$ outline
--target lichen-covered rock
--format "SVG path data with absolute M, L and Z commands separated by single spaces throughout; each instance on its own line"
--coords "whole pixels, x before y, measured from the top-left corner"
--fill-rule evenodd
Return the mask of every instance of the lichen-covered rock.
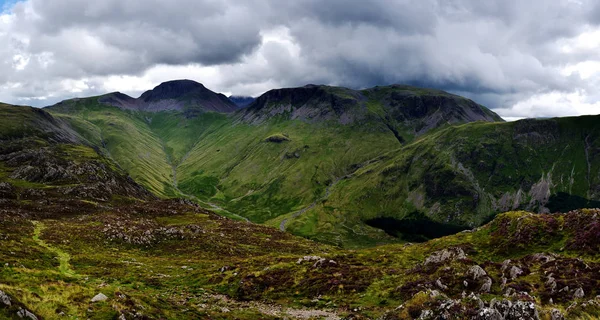
M 505 316 L 505 320 L 522 320 L 539 319 L 539 315 L 535 303 L 532 302 L 516 301 L 507 312 Z
M 466 255 L 462 248 L 455 247 L 454 248 L 450 248 L 434 252 L 428 257 L 426 259 L 424 263 L 426 265 L 440 263 L 448 261 L 461 260 L 466 259 Z
M 91 299 L 91 302 L 98 302 L 105 301 L 109 298 L 107 296 L 102 293 L 99 293 Z
M 28 310 L 24 309 L 20 309 L 17 313 L 17 316 L 20 318 L 32 320 L 38 320 L 38 317 L 34 314 Z
M 517 277 L 523 273 L 523 270 L 520 268 L 516 266 L 512 266 L 509 273 L 512 280 L 516 279 Z
M 497 310 L 492 308 L 484 308 L 480 309 L 477 315 L 474 319 L 481 320 L 504 320 L 504 318 L 502 314 Z
M 11 300 L 9 296 L 4 292 L 0 290 L 0 304 L 3 304 L 5 306 L 11 306 Z
M 565 318 L 561 311 L 557 309 L 554 309 L 550 312 L 551 320 L 564 320 Z
M 470 267 L 466 274 L 467 276 L 472 278 L 473 280 L 477 280 L 487 275 L 487 273 L 483 268 L 478 265 L 473 265 L 475 266 Z
M 580 287 L 581 288 L 576 289 L 575 294 L 574 292 L 573 298 L 576 299 L 584 298 L 585 296 L 584 290 Z
M 513 304 L 510 300 L 504 300 L 506 299 L 500 300 L 492 299 L 490 303 L 490 308 L 493 308 L 499 312 L 503 317 L 507 315 L 509 310 L 511 309 Z
M 488 293 L 491 291 L 492 281 L 493 280 L 489 277 L 485 277 L 484 279 L 484 283 L 482 285 L 480 289 L 481 292 Z

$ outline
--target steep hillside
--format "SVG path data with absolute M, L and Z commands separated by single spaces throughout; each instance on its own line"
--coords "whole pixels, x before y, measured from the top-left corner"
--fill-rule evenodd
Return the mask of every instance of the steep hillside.
M 73 201 L 109 201 L 115 199 L 150 199 L 154 198 L 150 193 L 136 183 L 110 159 L 105 158 L 89 145 L 88 141 L 81 137 L 68 127 L 64 121 L 56 119 L 46 112 L 40 109 L 18 106 L 0 105 L 0 117 L 11 120 L 0 124 L 0 194 L 2 198 L 0 202 L 4 208 L 27 206 L 44 206 L 48 208 L 55 208 Z
M 401 143 L 408 141 L 431 130 L 450 124 L 458 124 L 476 121 L 503 121 L 500 117 L 488 109 L 468 99 L 437 90 L 398 85 L 379 87 L 358 91 L 340 87 L 309 85 L 304 87 L 271 90 L 258 98 L 245 110 L 243 120 L 252 123 L 260 123 L 275 118 L 290 120 L 301 120 L 311 122 L 333 121 L 343 125 L 371 125 L 375 124 L 383 125 L 391 131 Z
M 258 98 L 249 106 L 229 115 L 213 112 L 190 113 L 179 111 L 145 112 L 145 106 L 131 111 L 107 107 L 95 98 L 70 100 L 49 108 L 50 112 L 70 122 L 85 137 L 96 131 L 95 143 L 109 154 L 140 183 L 158 195 L 165 197 L 181 196 L 196 200 L 232 216 L 236 214 L 259 223 L 265 223 L 285 230 L 288 223 L 327 198 L 338 182 L 351 177 L 362 166 L 386 160 L 389 154 L 424 134 L 454 124 L 476 121 L 502 120 L 491 111 L 469 100 L 440 91 L 403 86 L 378 87 L 360 91 L 336 87 L 310 85 L 305 87 L 272 90 Z M 358 228 L 364 239 L 382 239 L 381 231 L 359 222 L 349 228 Z M 154 89 L 152 94 L 144 94 L 143 99 L 150 100 L 157 94 L 164 98 L 175 98 L 182 92 L 166 90 L 171 84 L 165 84 L 161 90 Z M 317 224 L 332 223 L 338 218 L 325 214 L 306 226 L 309 230 Z M 291 229 L 302 234 L 311 234 L 306 230 Z M 368 208 L 370 213 L 376 213 L 377 208 Z M 337 239 L 338 232 L 330 239 Z
M 70 122 L 79 133 L 108 154 L 139 182 L 161 197 L 188 197 L 231 216 L 239 216 L 321 241 L 350 246 L 395 241 L 421 241 L 480 225 L 501 211 L 521 209 L 545 212 L 597 206 L 600 199 L 597 117 L 532 120 L 504 123 L 491 111 L 467 99 L 436 90 L 402 86 L 377 87 L 359 91 L 336 87 L 310 85 L 305 87 L 271 90 L 255 100 L 251 105 L 232 114 L 205 112 L 192 115 L 180 111 L 150 112 L 112 108 L 92 99 L 71 100 L 48 109 L 60 118 Z
M 388 159 L 362 167 L 349 179 L 344 179 L 333 188 L 329 197 L 297 218 L 288 228 L 302 234 L 324 240 L 335 234 L 346 234 L 342 238 L 357 239 L 361 233 L 345 226 L 357 226 L 362 222 L 381 228 L 394 236 L 399 235 L 410 241 L 416 239 L 404 233 L 416 232 L 428 238 L 437 236 L 445 229 L 451 231 L 476 226 L 492 218 L 494 214 L 508 210 L 522 209 L 543 212 L 567 211 L 579 207 L 595 207 L 599 205 L 600 167 L 600 143 L 599 116 L 538 120 L 525 120 L 508 123 L 473 123 L 444 129 L 425 136 L 389 154 Z M 339 213 L 333 222 L 320 222 L 319 217 Z

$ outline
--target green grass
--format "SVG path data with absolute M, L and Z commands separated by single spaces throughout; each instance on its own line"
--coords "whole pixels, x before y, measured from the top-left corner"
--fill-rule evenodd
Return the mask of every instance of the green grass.
M 364 106 L 348 103 L 347 107 L 364 116 L 360 123 L 344 125 L 335 120 L 312 121 L 290 120 L 288 114 L 281 114 L 259 124 L 250 124 L 240 120 L 240 115 L 226 115 L 207 112 L 190 117 L 178 112 L 150 113 L 127 111 L 101 105 L 92 98 L 70 101 L 48 110 L 58 117 L 69 121 L 79 133 L 109 156 L 138 182 L 161 197 L 184 197 L 218 205 L 228 212 L 276 227 L 287 217 L 286 230 L 302 236 L 351 247 L 401 241 L 366 225 L 364 221 L 380 217 L 403 219 L 407 214 L 417 211 L 436 221 L 472 227 L 482 224 L 499 212 L 512 209 L 518 193 L 520 197 L 515 208 L 537 210 L 545 203 L 532 202 L 532 186 L 549 181 L 552 195 L 560 192 L 589 199 L 600 197 L 595 188 L 600 165 L 594 151 L 600 140 L 595 125 L 596 117 L 587 117 L 500 123 L 478 122 L 453 126 L 443 125 L 423 135 L 416 135 L 423 123 L 402 121 L 403 106 L 389 106 L 389 97 L 395 94 L 414 96 L 418 98 L 443 96 L 461 105 L 473 105 L 469 100 L 434 90 L 395 86 L 362 91 L 368 99 Z M 356 101 L 356 92 L 334 87 L 324 87 L 325 91 L 341 101 Z M 308 207 L 312 209 L 293 218 L 291 214 Z M 269 142 L 272 138 L 284 143 Z M 328 187 L 331 193 L 325 197 Z

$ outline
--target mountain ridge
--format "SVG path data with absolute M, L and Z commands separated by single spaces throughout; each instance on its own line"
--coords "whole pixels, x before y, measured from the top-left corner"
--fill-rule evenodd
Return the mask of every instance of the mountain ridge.
M 196 113 L 174 110 L 156 112 L 120 109 L 103 104 L 97 99 L 72 100 L 47 109 L 58 119 L 66 122 L 93 145 L 109 155 L 139 183 L 163 198 L 184 197 L 220 210 L 224 214 L 235 215 L 323 242 L 350 247 L 402 241 L 408 238 L 423 240 L 483 224 L 499 212 L 516 209 L 544 212 L 593 205 L 598 196 L 596 147 L 599 142 L 594 131 L 594 118 L 527 120 L 507 123 L 490 110 L 468 99 L 438 90 L 399 85 L 383 86 L 360 90 L 319 85 L 308 85 L 303 87 L 274 89 L 258 97 L 251 105 L 232 113 L 206 112 Z M 165 89 L 158 98 L 173 98 L 182 93 Z M 381 221 L 393 224 L 393 228 L 381 228 Z M 127 100 L 126 96 L 112 94 L 116 99 Z M 151 94 L 144 97 L 151 102 Z

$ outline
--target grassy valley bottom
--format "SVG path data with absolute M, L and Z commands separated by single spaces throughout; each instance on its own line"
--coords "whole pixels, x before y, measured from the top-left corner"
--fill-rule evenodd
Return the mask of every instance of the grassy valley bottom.
M 504 213 L 483 227 L 418 244 L 397 244 L 357 250 L 345 250 L 309 241 L 269 227 L 226 219 L 183 200 L 124 201 L 105 203 L 77 200 L 16 201 L 3 199 L 0 213 L 0 318 L 52 319 L 57 318 L 115 319 L 432 319 L 592 319 L 600 316 L 600 255 L 600 211 L 588 209 L 561 214 Z

